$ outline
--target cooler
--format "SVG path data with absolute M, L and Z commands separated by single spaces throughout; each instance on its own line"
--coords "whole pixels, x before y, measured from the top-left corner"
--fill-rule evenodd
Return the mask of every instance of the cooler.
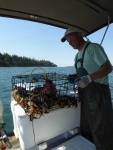
M 72 129 L 80 126 L 80 104 L 78 101 L 78 106 L 75 108 L 65 108 L 54 110 L 47 114 L 44 114 L 41 118 L 37 119 L 35 119 L 32 121 L 30 121 L 30 118 L 25 112 L 20 105 L 16 105 L 16 103 L 14 99 L 12 98 L 11 104 L 11 108 L 13 116 L 14 124 L 14 129 L 15 133 L 19 139 L 20 141 L 20 145 L 22 149 L 23 150 L 28 149 L 32 147 L 36 144 L 39 144 L 45 141 L 47 141 Z

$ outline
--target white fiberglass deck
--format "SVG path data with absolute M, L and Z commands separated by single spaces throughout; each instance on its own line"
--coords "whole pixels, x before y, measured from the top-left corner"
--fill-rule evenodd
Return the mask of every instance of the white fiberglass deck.
M 95 145 L 83 137 L 79 135 L 66 142 L 60 145 L 53 149 L 51 150 L 96 150 Z

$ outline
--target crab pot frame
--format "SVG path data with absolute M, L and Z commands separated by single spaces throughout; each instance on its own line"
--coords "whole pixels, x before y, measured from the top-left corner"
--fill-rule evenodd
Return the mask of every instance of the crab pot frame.
M 68 82 L 68 75 L 61 74 L 57 73 L 41 73 L 39 74 L 22 75 L 13 76 L 12 79 L 12 87 L 17 86 L 18 88 L 22 88 L 29 92 L 32 91 L 39 92 L 39 90 L 42 90 L 42 94 L 49 95 L 54 95 L 54 94 L 58 96 L 65 95 L 67 95 L 71 97 L 75 97 L 75 96 L 74 92 L 70 92 L 74 90 L 73 85 L 69 83 Z
M 34 119 L 33 118 L 37 119 L 41 117 L 44 113 L 48 113 L 53 110 L 66 107 L 66 108 L 70 108 L 71 107 L 76 108 L 77 106 L 77 102 L 78 100 L 76 96 L 76 92 L 74 90 L 73 85 L 68 83 L 68 76 L 63 74 L 53 73 L 43 73 L 38 74 L 23 75 L 13 76 L 12 79 L 12 95 L 14 99 L 25 111 L 30 117 L 30 120 Z

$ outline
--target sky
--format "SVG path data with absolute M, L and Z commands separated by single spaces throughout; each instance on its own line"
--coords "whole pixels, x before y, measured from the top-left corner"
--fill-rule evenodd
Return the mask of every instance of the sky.
M 46 60 L 50 61 L 55 64 L 59 67 L 72 66 L 74 65 L 74 58 L 76 54 L 78 51 L 74 49 L 66 42 L 62 43 L 61 40 L 64 34 L 65 30 L 60 28 L 47 25 L 39 23 L 21 20 L 14 19 L 8 18 L 0 17 L 0 53 L 5 54 L 3 53 L 7 53 L 10 55 L 15 55 L 27 57 L 33 59 L 33 58 L 37 60 Z M 108 29 L 108 31 L 102 44 L 104 48 L 106 53 L 112 64 L 113 64 L 113 24 L 111 24 Z M 100 44 L 101 41 L 105 30 L 107 28 L 103 28 L 97 32 L 87 37 L 89 38 L 91 42 L 98 43 Z

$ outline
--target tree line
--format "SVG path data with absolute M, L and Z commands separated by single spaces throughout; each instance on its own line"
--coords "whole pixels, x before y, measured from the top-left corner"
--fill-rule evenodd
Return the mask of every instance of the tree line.
M 21 57 L 16 55 L 10 55 L 7 53 L 1 54 L 0 52 L 0 67 L 57 67 L 57 65 L 47 60 L 37 60 L 33 58 L 33 59 L 25 57 Z

